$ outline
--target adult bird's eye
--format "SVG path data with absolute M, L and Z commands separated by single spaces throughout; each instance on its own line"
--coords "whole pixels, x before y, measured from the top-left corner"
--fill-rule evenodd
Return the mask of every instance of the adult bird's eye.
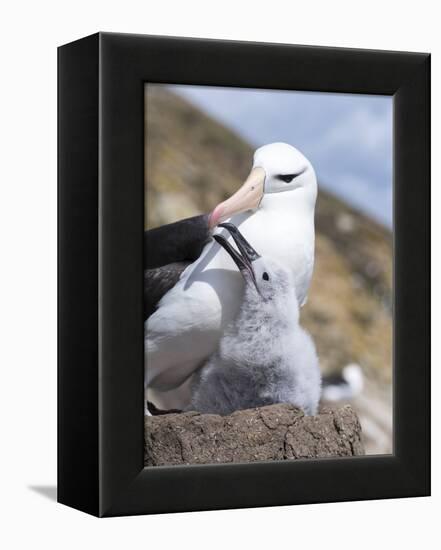
M 292 174 L 283 174 L 276 176 L 277 178 L 278 179 L 286 183 L 290 183 L 293 179 L 299 176 L 304 173 L 307 169 L 306 165 L 300 172 Z
M 262 276 L 262 278 L 266 281 L 270 280 L 269 279 L 269 276 L 267 272 L 264 272 Z
M 289 174 L 285 175 L 281 175 L 277 176 L 278 178 L 286 183 L 290 183 L 296 176 L 296 174 Z

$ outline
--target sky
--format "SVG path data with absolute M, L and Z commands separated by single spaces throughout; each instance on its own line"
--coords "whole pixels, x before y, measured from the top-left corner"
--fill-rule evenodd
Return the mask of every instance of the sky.
M 354 94 L 339 94 L 316 92 L 302 92 L 175 85 L 170 88 L 239 134 L 255 147 L 277 141 L 282 141 L 292 144 L 308 158 L 314 167 L 320 185 L 337 195 L 388 227 L 392 227 L 392 158 L 393 102 L 391 96 L 374 96 Z

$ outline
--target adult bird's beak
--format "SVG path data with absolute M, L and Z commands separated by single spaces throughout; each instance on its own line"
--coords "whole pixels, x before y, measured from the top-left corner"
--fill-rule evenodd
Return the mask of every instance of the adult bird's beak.
M 239 190 L 226 200 L 217 205 L 211 214 L 209 222 L 210 229 L 212 229 L 220 223 L 236 214 L 249 210 L 256 209 L 259 205 L 264 193 L 265 172 L 263 168 L 259 167 L 255 167 L 251 171 L 249 175 Z
M 244 278 L 247 282 L 251 280 L 255 286 L 257 291 L 259 292 L 254 271 L 252 264 L 256 259 L 260 258 L 260 256 L 243 236 L 237 228 L 237 227 L 230 223 L 220 224 L 220 226 L 226 229 L 232 236 L 239 250 L 238 252 L 222 235 L 218 234 L 213 235 L 213 237 L 226 251 L 231 257 L 236 264 Z

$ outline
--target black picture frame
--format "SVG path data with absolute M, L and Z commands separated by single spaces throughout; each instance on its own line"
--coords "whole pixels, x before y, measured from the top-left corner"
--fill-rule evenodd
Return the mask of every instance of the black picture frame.
M 58 211 L 58 501 L 97 516 L 110 516 L 418 496 L 430 495 L 430 55 L 422 53 L 410 53 L 100 33 L 58 48 Z M 144 86 L 146 82 L 394 95 L 394 451 L 392 455 L 247 464 L 144 468 L 143 301 L 144 159 Z

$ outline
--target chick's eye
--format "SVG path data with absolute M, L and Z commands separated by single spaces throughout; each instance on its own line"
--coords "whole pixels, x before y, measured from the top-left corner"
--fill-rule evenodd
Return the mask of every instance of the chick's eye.
M 269 279 L 268 273 L 266 272 L 264 272 L 262 276 L 263 280 L 268 281 Z

